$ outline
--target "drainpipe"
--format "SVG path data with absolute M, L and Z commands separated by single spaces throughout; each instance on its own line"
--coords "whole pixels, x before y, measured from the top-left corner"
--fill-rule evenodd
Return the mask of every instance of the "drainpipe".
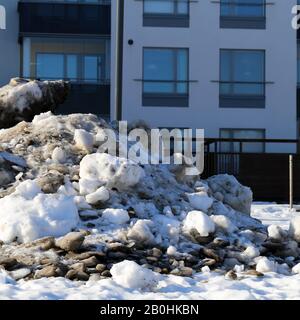
M 119 121 L 122 120 L 122 97 L 123 63 L 123 43 L 124 33 L 123 29 L 124 25 L 124 0 L 116 0 L 116 34 L 115 51 L 116 49 L 115 56 L 115 72 L 114 95 L 114 110 L 115 120 Z

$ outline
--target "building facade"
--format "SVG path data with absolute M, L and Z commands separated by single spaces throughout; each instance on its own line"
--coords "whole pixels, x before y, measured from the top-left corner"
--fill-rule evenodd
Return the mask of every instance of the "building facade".
M 291 10 L 298 0 L 246 0 L 222 0 L 218 1 L 204 0 L 124 0 L 122 100 L 121 119 L 130 121 L 142 119 L 154 127 L 181 128 L 204 128 L 206 137 L 212 138 L 298 139 L 297 90 L 297 31 L 291 27 L 292 14 Z M 30 78 L 49 79 L 69 79 L 72 83 L 72 92 L 68 102 L 58 111 L 62 113 L 77 112 L 92 112 L 112 119 L 116 117 L 114 90 L 116 27 L 116 0 L 23 1 L 11 0 L 0 0 L 7 11 L 7 29 L 0 31 L 0 53 L 0 85 L 6 83 L 10 77 L 18 75 Z M 271 144 L 253 143 L 245 146 L 245 152 L 296 152 L 296 144 Z M 235 144 L 223 144 L 224 150 L 236 151 Z

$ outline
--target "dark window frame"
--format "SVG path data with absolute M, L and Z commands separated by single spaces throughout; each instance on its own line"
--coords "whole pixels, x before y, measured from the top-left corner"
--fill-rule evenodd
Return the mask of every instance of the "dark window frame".
M 98 85 L 105 83 L 105 75 L 106 71 L 105 69 L 106 63 L 106 59 L 105 54 L 101 54 L 68 52 L 58 52 L 54 51 L 50 52 L 45 52 L 35 51 L 35 58 L 36 64 L 34 70 L 35 77 L 44 80 L 57 80 L 60 78 L 41 77 L 37 74 L 38 62 L 38 55 L 61 55 L 63 58 L 63 80 L 69 81 L 76 84 L 84 84 L 89 85 L 87 84 Z M 97 80 L 91 79 L 84 79 L 84 57 L 97 57 L 102 59 L 102 63 L 101 74 L 99 74 L 99 68 L 97 71 Z M 77 78 L 67 78 L 67 55 L 72 55 L 76 56 L 77 60 Z
M 143 2 L 143 26 L 146 27 L 168 27 L 175 28 L 173 27 L 180 28 L 189 28 L 190 26 L 190 0 L 186 0 L 188 7 L 188 13 L 186 14 L 182 14 L 178 13 L 178 1 L 180 0 L 174 0 L 174 8 L 175 8 L 174 12 L 169 14 L 161 13 L 149 13 L 145 12 L 145 1 L 147 0 L 142 0 Z
M 222 139 L 221 134 L 222 130 L 225 130 L 233 132 L 236 131 L 258 131 L 263 133 L 263 137 L 262 139 L 263 141 L 261 142 L 263 147 L 263 151 L 259 153 L 266 153 L 266 142 L 264 141 L 266 138 L 266 129 L 264 128 L 219 128 L 219 135 L 220 139 Z M 235 148 L 232 148 L 234 143 L 239 143 L 234 141 L 232 142 L 220 142 L 220 146 L 219 146 L 221 154 L 222 153 L 235 153 L 233 152 L 235 151 L 231 150 L 228 152 L 222 151 L 222 143 L 230 143 L 232 144 L 231 149 L 233 149 Z M 240 150 L 240 153 L 248 153 L 241 150 Z M 241 142 L 244 143 L 252 143 L 250 142 Z M 231 139 L 235 139 L 232 137 L 228 138 Z M 259 152 L 255 152 L 253 153 L 257 153 Z M 259 142 L 254 142 L 257 143 Z
M 228 5 L 239 6 L 244 5 L 246 4 L 241 4 L 229 3 L 233 1 L 231 0 L 220 0 L 220 28 L 245 29 L 266 29 L 266 10 L 267 4 L 266 0 L 263 0 L 264 14 L 261 16 L 254 16 L 248 15 L 250 16 L 228 15 L 222 15 L 222 5 L 228 3 Z
M 185 108 L 189 107 L 189 93 L 190 89 L 189 80 L 189 48 L 184 47 L 143 47 L 142 70 L 142 106 L 145 107 L 185 107 Z M 146 80 L 144 75 L 145 67 L 145 49 L 160 50 L 177 50 L 175 51 L 184 50 L 187 52 L 187 80 L 185 81 L 187 86 L 186 94 L 182 94 L 174 92 L 175 93 L 159 93 L 161 92 L 154 93 L 150 93 L 144 92 L 144 83 L 148 81 L 149 82 L 164 82 L 164 80 Z M 176 75 L 176 80 L 172 81 L 166 81 L 169 82 L 174 82 L 174 88 L 178 82 Z M 177 64 L 174 63 L 175 70 L 177 70 Z
M 219 54 L 219 108 L 245 108 L 258 109 L 262 109 L 266 107 L 266 50 L 262 49 L 233 49 L 227 48 L 225 49 L 220 49 Z M 227 81 L 222 81 L 222 76 L 221 72 L 222 66 L 222 51 L 239 52 L 237 51 L 250 52 L 254 51 L 257 52 L 259 51 L 263 53 L 264 66 L 263 75 L 263 81 L 259 82 L 229 81 L 232 85 L 232 86 L 236 83 L 263 84 L 263 95 L 247 94 L 221 94 L 221 83 L 227 83 Z M 231 75 L 233 72 L 231 68 Z

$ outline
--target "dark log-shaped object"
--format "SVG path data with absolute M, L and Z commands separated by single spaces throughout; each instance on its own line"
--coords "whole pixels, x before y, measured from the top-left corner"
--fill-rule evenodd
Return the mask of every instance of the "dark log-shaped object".
M 70 88 L 69 83 L 61 80 L 57 81 L 48 81 L 28 80 L 20 78 L 13 78 L 8 85 L 0 88 L 0 128 L 8 128 L 13 126 L 22 121 L 32 121 L 33 117 L 38 114 L 49 111 L 54 111 L 60 104 L 64 103 L 68 95 Z

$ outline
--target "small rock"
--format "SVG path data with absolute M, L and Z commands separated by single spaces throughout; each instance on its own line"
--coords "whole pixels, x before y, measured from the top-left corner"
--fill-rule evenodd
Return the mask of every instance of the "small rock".
M 157 248 L 153 248 L 152 251 L 152 256 L 158 258 L 160 258 L 162 255 L 162 251 L 161 250 Z
M 36 246 L 40 248 L 41 250 L 46 251 L 51 249 L 55 247 L 55 238 L 53 237 L 47 237 L 35 241 L 31 243 L 32 246 Z
M 218 254 L 216 250 L 212 249 L 210 249 L 203 247 L 200 251 L 200 253 L 209 258 L 211 258 L 218 262 L 222 261 L 221 260 L 221 259 Z
M 56 277 L 62 276 L 63 273 L 60 267 L 54 265 L 50 265 L 40 270 L 36 271 L 35 275 L 35 279 L 45 278 Z
M 217 265 L 217 261 L 215 259 L 207 258 L 201 261 L 201 266 L 206 267 L 204 266 L 210 267 L 215 265 L 216 263 Z
M 182 267 L 180 268 L 175 268 L 175 269 L 171 271 L 171 274 L 179 276 L 187 277 L 191 277 L 193 274 L 193 269 L 188 267 Z
M 86 273 L 81 271 L 79 271 L 76 276 L 76 278 L 80 281 L 88 281 L 90 276 Z
M 249 270 L 244 273 L 247 275 L 253 276 L 262 277 L 264 276 L 264 274 L 253 269 Z
M 86 267 L 94 267 L 98 264 L 98 260 L 95 256 L 91 256 L 91 257 L 87 259 L 81 260 L 81 264 L 82 262 L 85 266 Z
M 112 277 L 112 276 L 109 270 L 106 270 L 102 272 L 101 275 L 101 276 L 106 277 Z
M 230 270 L 230 271 L 226 273 L 225 278 L 228 280 L 237 280 L 238 278 L 236 273 L 232 270 Z
M 158 258 L 151 256 L 150 257 L 146 257 L 146 260 L 151 263 L 153 263 L 158 262 Z
M 76 278 L 78 271 L 71 269 L 73 270 L 69 270 L 67 273 L 65 277 L 70 280 L 72 280 L 76 279 Z
M 98 251 L 88 251 L 86 252 L 82 252 L 84 253 L 77 254 L 73 252 L 69 252 L 66 256 L 67 259 L 80 260 L 80 261 L 83 260 L 87 259 L 93 256 L 94 256 L 99 259 L 100 259 L 106 256 L 105 253 Z
M 70 266 L 70 269 L 72 269 L 78 272 L 81 271 L 81 272 L 85 272 L 86 268 L 86 265 L 84 263 L 80 262 L 78 263 L 76 263 Z
M 16 279 L 16 281 L 24 278 L 31 274 L 31 270 L 28 268 L 20 268 L 22 269 L 18 269 L 10 272 L 9 274 L 15 281 Z
M 80 249 L 82 245 L 85 238 L 83 234 L 79 232 L 71 232 L 62 238 L 56 241 L 56 246 L 66 251 L 76 251 Z
M 125 259 L 127 256 L 128 255 L 122 252 L 109 252 L 107 256 L 112 259 Z
M 16 259 L 12 258 L 0 258 L 0 265 L 1 265 L 7 270 L 8 270 L 12 268 L 18 264 L 18 261 Z
M 97 264 L 96 266 L 96 270 L 100 273 L 102 273 L 104 270 L 105 272 L 106 266 L 103 264 Z

